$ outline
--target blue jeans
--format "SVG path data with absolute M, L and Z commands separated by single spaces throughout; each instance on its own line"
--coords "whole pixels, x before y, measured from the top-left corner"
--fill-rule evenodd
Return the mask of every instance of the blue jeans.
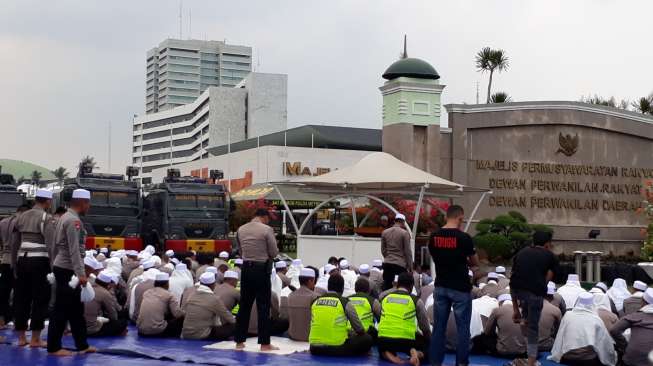
M 470 292 L 464 292 L 442 287 L 436 287 L 434 291 L 434 311 L 435 327 L 431 340 L 430 349 L 431 365 L 441 365 L 444 359 L 445 354 L 446 334 L 447 323 L 452 306 L 456 320 L 457 330 L 456 365 L 469 365 L 470 327 L 472 308 L 472 297 Z

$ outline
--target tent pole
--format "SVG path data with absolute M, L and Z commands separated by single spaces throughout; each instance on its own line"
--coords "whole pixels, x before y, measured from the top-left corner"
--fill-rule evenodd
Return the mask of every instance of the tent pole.
M 273 185 L 283 204 L 285 209 L 288 214 L 294 229 L 295 229 L 296 235 L 299 238 L 301 234 L 298 227 L 291 210 L 290 209 L 283 195 L 276 185 Z
M 371 208 L 364 217 L 359 224 L 359 227 L 362 227 L 369 218 L 371 215 L 375 210 L 374 208 Z
M 353 196 L 349 196 L 350 201 L 351 203 L 351 207 L 353 223 L 353 227 L 356 228 L 358 227 L 356 210 L 355 206 L 355 202 Z
M 487 192 L 483 192 L 481 196 L 475 206 L 469 218 L 468 219 L 463 232 L 467 232 L 471 224 L 473 219 L 477 212 L 482 202 L 487 194 L 491 194 L 494 192 L 490 191 L 485 191 Z
M 415 245 L 420 212 L 426 187 L 424 184 L 421 188 L 415 210 L 413 225 L 411 239 L 410 241 L 411 245 L 411 250 L 413 253 L 413 263 L 415 259 Z M 411 270 L 413 269 L 408 269 Z

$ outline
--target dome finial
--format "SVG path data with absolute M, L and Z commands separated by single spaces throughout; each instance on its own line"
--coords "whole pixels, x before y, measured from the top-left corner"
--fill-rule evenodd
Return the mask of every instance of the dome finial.
M 408 57 L 407 52 L 407 37 L 408 36 L 404 35 L 404 46 L 402 58 L 404 59 Z

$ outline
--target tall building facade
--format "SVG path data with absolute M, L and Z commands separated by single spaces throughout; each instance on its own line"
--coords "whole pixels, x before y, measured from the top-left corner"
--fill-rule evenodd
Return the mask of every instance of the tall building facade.
M 187 104 L 137 117 L 133 125 L 133 141 L 132 164 L 141 168 L 139 177 L 143 183 L 151 183 L 152 170 L 186 162 L 208 158 L 207 147 L 212 146 L 219 146 L 281 131 L 287 129 L 287 75 L 259 73 L 251 73 L 235 87 L 210 86 L 193 101 Z
M 208 87 L 213 86 L 235 87 L 252 71 L 251 59 L 252 53 L 251 47 L 227 44 L 221 41 L 184 40 L 172 39 L 167 39 L 147 52 L 146 85 L 146 113 L 154 113 L 194 102 Z

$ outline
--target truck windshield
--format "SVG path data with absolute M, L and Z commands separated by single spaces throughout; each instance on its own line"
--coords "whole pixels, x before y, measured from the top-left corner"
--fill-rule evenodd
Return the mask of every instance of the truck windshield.
M 139 209 L 138 196 L 137 192 L 98 191 L 91 191 L 91 207 L 88 215 L 113 216 L 134 216 L 138 215 Z
M 170 207 L 173 209 L 196 209 L 209 210 L 222 209 L 224 206 L 224 197 L 216 195 L 180 194 L 171 195 L 170 202 Z

